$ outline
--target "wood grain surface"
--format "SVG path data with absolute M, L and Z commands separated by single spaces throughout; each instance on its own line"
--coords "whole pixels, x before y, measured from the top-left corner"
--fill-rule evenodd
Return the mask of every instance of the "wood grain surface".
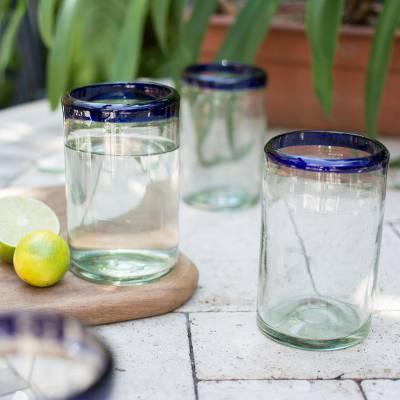
M 117 286 L 96 284 L 83 280 L 68 272 L 61 282 L 51 288 L 39 288 L 31 287 L 23 282 L 16 276 L 12 266 L 0 263 L 0 310 L 4 311 L 21 310 L 39 310 L 49 312 L 59 312 L 79 319 L 87 324 L 95 325 L 137 319 L 166 313 L 175 309 L 187 301 L 192 295 L 196 289 L 198 280 L 198 272 L 196 266 L 185 255 L 180 254 L 177 265 L 169 274 L 154 282 L 142 285 L 126 286 Z M 40 199 L 49 205 L 58 215 L 61 223 L 62 230 L 61 234 L 65 237 L 66 230 L 65 217 L 65 200 L 64 187 L 51 187 L 47 188 L 21 189 L 6 189 L 0 191 L 0 197 L 12 195 L 24 195 Z

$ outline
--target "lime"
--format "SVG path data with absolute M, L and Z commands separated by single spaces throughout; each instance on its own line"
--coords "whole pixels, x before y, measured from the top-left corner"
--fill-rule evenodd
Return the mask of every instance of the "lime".
M 12 263 L 15 248 L 22 237 L 34 230 L 48 230 L 58 234 L 60 229 L 60 225 L 56 214 L 44 203 L 36 199 L 25 197 L 9 196 L 0 198 L 0 258 L 8 263 Z
M 28 233 L 25 237 L 21 239 L 16 248 L 14 255 L 14 267 L 17 274 L 24 281 L 33 286 L 44 287 L 53 285 L 62 279 L 68 268 L 70 259 L 69 248 L 66 242 L 60 236 L 50 231 L 41 230 Z

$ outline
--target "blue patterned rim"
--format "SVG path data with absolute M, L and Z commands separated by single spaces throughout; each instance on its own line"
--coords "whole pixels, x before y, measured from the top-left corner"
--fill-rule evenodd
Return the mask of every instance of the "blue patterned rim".
M 195 64 L 187 67 L 183 73 L 182 80 L 188 84 L 208 89 L 231 90 L 235 90 L 256 89 L 265 87 L 267 82 L 267 75 L 264 70 L 255 66 L 236 63 L 223 62 L 219 63 L 211 64 Z
M 364 172 L 379 169 L 386 169 L 388 165 L 390 154 L 386 147 L 381 143 L 363 136 L 354 134 L 332 131 L 295 131 L 282 134 L 271 139 L 265 146 L 264 150 L 267 158 L 276 163 L 292 168 L 320 172 L 355 173 Z M 310 157 L 285 152 L 285 148 L 294 146 L 324 146 L 341 147 L 363 151 L 370 154 L 364 157 L 336 159 L 326 159 L 314 157 Z
M 62 104 L 65 119 L 74 119 L 101 122 L 125 123 L 138 122 L 148 122 L 167 119 L 179 116 L 179 95 L 176 90 L 168 86 L 155 83 L 145 82 L 115 82 L 113 83 L 104 83 L 81 87 L 72 90 L 62 98 Z
M 50 314 L 35 312 L 23 312 L 11 313 L 0 313 L 0 350 L 9 348 L 17 352 L 19 348 L 26 349 L 26 339 L 30 338 L 30 349 L 36 346 L 40 353 L 40 349 L 46 350 L 47 346 L 58 347 L 67 354 L 72 354 L 75 358 L 79 352 L 95 354 L 99 358 L 101 365 L 101 370 L 96 380 L 83 392 L 73 395 L 63 400 L 104 400 L 109 398 L 113 371 L 113 361 L 111 353 L 105 345 L 85 328 L 76 320 L 57 314 Z

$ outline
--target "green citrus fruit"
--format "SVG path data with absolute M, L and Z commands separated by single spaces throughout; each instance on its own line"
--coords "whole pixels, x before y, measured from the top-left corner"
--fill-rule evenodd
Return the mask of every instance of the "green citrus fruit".
M 40 230 L 31 232 L 21 239 L 15 250 L 14 257 L 14 267 L 17 274 L 23 281 L 33 286 L 44 287 L 53 285 L 62 279 L 68 268 L 70 260 L 70 255 L 67 243 L 59 236 L 53 232 Z
M 26 197 L 12 196 L 0 198 L 0 259 L 11 264 L 13 260 L 13 256 L 15 248 L 22 237 L 34 230 L 48 230 L 58 234 L 60 229 L 60 225 L 56 214 L 44 203 L 36 199 Z

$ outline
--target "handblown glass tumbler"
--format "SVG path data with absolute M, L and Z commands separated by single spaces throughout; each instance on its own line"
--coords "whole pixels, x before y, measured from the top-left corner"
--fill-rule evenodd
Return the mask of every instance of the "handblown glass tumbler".
M 280 135 L 270 140 L 265 147 L 265 164 L 263 188 L 263 219 L 258 296 L 258 325 L 263 332 L 274 340 L 295 347 L 317 350 L 341 349 L 356 344 L 367 336 L 370 324 L 380 248 L 389 153 L 381 143 L 362 136 L 337 132 L 300 131 Z
M 262 150 L 266 137 L 265 96 L 266 75 L 263 70 L 253 66 L 222 62 L 218 64 L 201 64 L 189 66 L 183 73 L 182 102 L 182 153 L 183 199 L 189 204 L 206 210 L 221 211 L 245 208 L 255 204 L 259 200 L 262 169 Z
M 63 98 L 65 140 L 67 212 L 68 236 L 72 259 L 72 271 L 82 277 L 98 282 L 118 284 L 133 284 L 152 280 L 166 274 L 176 263 L 178 252 L 179 159 L 179 141 L 178 128 L 179 96 L 175 90 L 167 86 L 151 83 L 114 83 L 93 85 L 73 90 Z

